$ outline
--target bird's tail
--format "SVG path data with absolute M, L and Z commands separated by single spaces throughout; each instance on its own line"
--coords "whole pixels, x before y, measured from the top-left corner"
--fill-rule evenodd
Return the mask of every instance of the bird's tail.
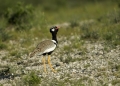
M 31 52 L 29 56 L 30 58 L 34 56 L 37 51 L 36 49 L 32 52 Z

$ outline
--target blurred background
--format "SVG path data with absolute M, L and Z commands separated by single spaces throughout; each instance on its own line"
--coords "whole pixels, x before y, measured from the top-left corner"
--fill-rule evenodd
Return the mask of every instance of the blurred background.
M 46 23 L 53 23 L 57 22 L 59 23 L 65 21 L 79 20 L 96 18 L 100 16 L 103 16 L 101 15 L 106 13 L 104 12 L 109 12 L 111 10 L 116 10 L 116 7 L 120 7 L 120 1 L 118 0 L 86 0 L 50 0 L 19 0 L 15 1 L 17 0 L 0 0 L 0 17 L 6 17 L 5 15 L 9 16 L 9 18 L 13 16 L 13 14 L 18 13 L 18 15 L 22 15 L 22 11 L 30 11 L 30 10 L 34 12 L 34 15 L 31 17 L 39 16 L 40 21 L 42 20 L 44 23 L 43 18 L 44 16 L 46 20 Z M 28 13 L 25 15 L 29 16 L 32 12 L 30 13 Z M 17 11 L 15 10 L 19 10 L 19 12 L 14 12 L 12 11 Z M 42 17 L 42 19 L 41 20 L 40 18 Z
M 60 36 L 66 36 L 77 35 L 81 38 L 87 40 L 85 39 L 104 40 L 110 41 L 113 40 L 115 41 L 111 41 L 116 45 L 120 44 L 119 40 L 120 38 L 119 34 L 120 10 L 120 0 L 16 0 L 0 0 L 0 37 L 1 49 L 2 49 L 4 42 L 11 40 L 17 41 L 23 38 L 26 40 L 25 43 L 21 43 L 24 45 L 32 44 L 33 42 L 32 40 L 27 37 L 35 38 L 36 36 L 39 40 L 44 37 L 49 38 L 51 37 L 48 30 L 51 26 L 56 25 L 62 26 L 62 28 L 59 33 Z

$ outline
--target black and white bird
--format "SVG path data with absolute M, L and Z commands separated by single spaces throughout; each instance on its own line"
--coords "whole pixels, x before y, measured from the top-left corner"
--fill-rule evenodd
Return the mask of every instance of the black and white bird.
M 53 69 L 51 62 L 50 61 L 50 56 L 53 51 L 54 51 L 57 46 L 58 43 L 57 38 L 57 33 L 59 28 L 56 26 L 52 26 L 54 27 L 50 28 L 50 32 L 52 35 L 52 40 L 46 40 L 39 43 L 35 49 L 30 55 L 30 57 L 33 57 L 35 55 L 39 55 L 37 56 L 44 55 L 42 56 L 48 55 L 48 64 L 49 64 L 51 69 L 52 69 L 53 72 L 57 72 Z M 45 58 L 44 57 L 42 58 L 44 65 L 44 71 L 46 72 Z

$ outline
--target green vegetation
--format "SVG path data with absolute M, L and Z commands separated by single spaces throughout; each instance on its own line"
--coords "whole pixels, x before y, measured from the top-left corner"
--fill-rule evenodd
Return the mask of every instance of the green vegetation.
M 8 33 L 8 31 L 6 29 L 2 28 L 0 28 L 0 41 L 4 41 L 2 42 L 9 40 L 11 37 L 10 33 Z
M 34 19 L 32 6 L 30 5 L 25 6 L 21 3 L 17 3 L 17 4 L 14 8 L 10 8 L 8 9 L 7 10 L 4 16 L 6 19 L 8 23 L 8 24 L 16 26 L 16 30 L 26 29 L 30 28 L 28 29 L 32 28 L 29 26 L 33 26 L 31 24 L 32 19 Z
M 0 43 L 0 50 L 7 49 L 7 45 L 6 45 L 2 43 Z
M 28 45 L 32 44 L 28 38 L 28 34 L 30 38 L 38 37 L 40 40 L 44 35 L 44 33 L 47 37 L 47 39 L 50 35 L 45 31 L 48 31 L 48 26 L 52 24 L 61 23 L 67 22 L 70 23 L 70 26 L 66 28 L 65 27 L 61 27 L 64 28 L 59 33 L 59 35 L 67 36 L 76 35 L 80 35 L 80 38 L 84 40 L 84 39 L 91 40 L 105 40 L 112 43 L 115 46 L 120 44 L 120 43 L 118 40 L 120 39 L 119 32 L 120 34 L 119 26 L 120 16 L 119 7 L 119 3 L 116 3 L 119 1 L 112 1 L 108 2 L 106 1 L 102 2 L 102 1 L 89 2 L 85 4 L 85 2 L 87 1 L 81 2 L 74 2 L 74 4 L 71 0 L 67 5 L 66 2 L 67 1 L 63 1 L 57 0 L 59 1 L 54 1 L 54 0 L 48 4 L 41 0 L 42 6 L 35 7 L 34 4 L 36 3 L 29 5 L 31 4 L 26 4 L 26 2 L 23 3 L 25 4 L 16 2 L 16 5 L 8 8 L 3 12 L 4 16 L 1 16 L 3 20 L 0 21 L 1 24 L 5 24 L 7 25 L 2 25 L 0 26 L 4 26 L 5 30 L 6 31 L 1 31 L 0 36 L 1 40 L 10 40 L 10 37 L 12 40 L 16 40 L 17 38 L 17 41 L 22 38 L 25 38 L 23 42 L 25 42 L 24 44 L 28 42 L 28 40 L 30 44 Z M 17 32 L 10 29 L 12 29 L 21 30 L 18 32 Z M 50 6 L 50 3 L 54 3 L 56 4 L 51 6 Z M 64 3 L 63 7 L 62 8 L 60 4 L 62 4 Z M 76 3 L 80 3 L 81 5 L 80 6 Z M 82 3 L 86 5 L 82 5 L 81 3 Z M 7 29 L 8 30 L 8 29 L 10 30 L 6 32 Z M 26 31 L 22 31 L 23 30 L 28 30 Z M 76 6 L 73 5 L 77 4 L 76 5 Z M 106 6 L 108 7 L 103 7 Z M 38 33 L 41 32 L 43 33 Z M 94 7 L 93 5 L 94 3 Z M 66 14 L 67 12 L 67 16 Z M 12 24 L 12 28 L 11 26 Z M 67 34 L 66 32 L 67 30 Z M 11 36 L 12 34 L 12 38 Z
M 23 82 L 24 80 L 24 85 L 33 86 L 39 86 L 39 85 L 41 82 L 41 78 L 40 78 L 33 72 L 31 72 L 31 73 L 25 76 L 24 75 Z

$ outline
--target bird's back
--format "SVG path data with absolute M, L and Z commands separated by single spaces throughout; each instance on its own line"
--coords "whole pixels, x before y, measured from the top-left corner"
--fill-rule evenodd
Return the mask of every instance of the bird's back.
M 30 55 L 30 57 L 33 57 L 35 55 L 40 55 L 51 52 L 52 51 L 56 48 L 56 43 L 54 41 L 50 40 L 47 40 L 40 42 L 35 49 Z

